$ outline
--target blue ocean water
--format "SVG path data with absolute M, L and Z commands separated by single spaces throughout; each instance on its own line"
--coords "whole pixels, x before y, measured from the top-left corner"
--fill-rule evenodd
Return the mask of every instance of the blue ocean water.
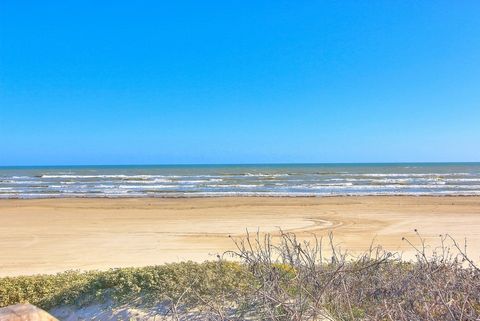
M 194 197 L 225 196 L 319 196 L 352 195 L 480 195 L 480 163 L 401 163 L 397 164 L 293 164 L 229 165 L 180 165 L 134 166 L 8 167 L 0 167 L 0 198 L 42 198 L 65 197 Z

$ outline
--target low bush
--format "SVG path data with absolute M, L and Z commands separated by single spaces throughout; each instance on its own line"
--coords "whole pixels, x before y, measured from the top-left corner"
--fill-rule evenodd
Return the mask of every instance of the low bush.
M 162 301 L 177 301 L 187 289 L 195 288 L 195 296 L 210 297 L 221 295 L 233 290 L 240 291 L 246 288 L 246 283 L 252 275 L 239 263 L 221 261 L 202 263 L 186 262 L 136 268 L 128 268 L 112 269 L 108 271 L 96 271 L 86 272 L 70 271 L 53 275 L 42 275 L 11 277 L 0 278 L 0 307 L 17 303 L 28 302 L 45 309 L 49 309 L 55 306 L 66 305 L 76 305 L 80 306 L 95 302 L 102 302 L 109 300 L 118 303 L 130 302 L 139 299 L 144 303 L 156 303 Z M 183 295 L 182 299 L 189 301 L 193 299 L 191 295 Z

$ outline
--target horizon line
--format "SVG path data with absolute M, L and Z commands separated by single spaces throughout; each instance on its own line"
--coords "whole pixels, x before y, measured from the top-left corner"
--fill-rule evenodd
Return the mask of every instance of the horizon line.
M 174 163 L 152 164 L 153 163 L 143 164 L 139 163 L 133 164 L 83 164 L 41 165 L 0 165 L 0 168 L 30 168 L 34 167 L 43 168 L 68 167 L 125 167 L 146 166 L 151 167 L 160 166 L 244 166 L 279 165 L 384 165 L 407 164 L 480 164 L 480 161 L 405 161 L 399 162 L 276 162 L 268 163 L 270 162 L 252 163 Z

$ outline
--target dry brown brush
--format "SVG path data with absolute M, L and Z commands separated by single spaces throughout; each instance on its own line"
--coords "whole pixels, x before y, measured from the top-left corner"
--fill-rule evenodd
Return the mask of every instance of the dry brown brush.
M 301 241 L 293 234 L 281 232 L 280 240 L 273 241 L 272 235 L 248 234 L 246 238 L 234 240 L 237 250 L 226 253 L 240 259 L 254 278 L 249 290 L 238 294 L 228 306 L 229 310 L 220 314 L 210 311 L 215 320 L 239 319 L 266 320 L 400 320 L 404 321 L 423 320 L 480 320 L 480 271 L 466 253 L 466 247 L 460 247 L 458 243 L 448 235 L 440 236 L 440 246 L 430 250 L 417 232 L 419 246 L 404 238 L 416 251 L 416 260 L 404 261 L 399 254 L 388 252 L 377 246 L 372 246 L 364 254 L 354 257 L 340 250 L 335 244 L 331 235 L 326 240 L 313 237 L 314 241 Z

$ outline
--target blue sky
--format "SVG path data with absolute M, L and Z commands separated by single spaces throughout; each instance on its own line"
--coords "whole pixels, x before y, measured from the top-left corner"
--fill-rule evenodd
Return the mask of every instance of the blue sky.
M 93 1 L 36 1 L 6 0 L 0 2 L 0 165 L 222 163 L 305 162 L 480 161 L 480 2 L 474 1 Z

